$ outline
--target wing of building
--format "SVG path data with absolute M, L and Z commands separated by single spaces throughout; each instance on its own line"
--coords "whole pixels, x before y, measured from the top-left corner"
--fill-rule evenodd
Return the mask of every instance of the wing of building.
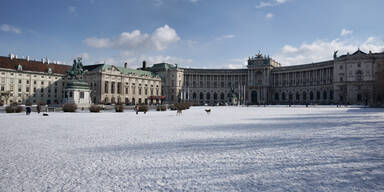
M 354 53 L 340 56 L 334 55 L 334 59 L 328 61 L 290 66 L 283 66 L 273 59 L 260 54 L 249 58 L 247 68 L 241 69 L 205 69 L 181 68 L 177 64 L 159 63 L 147 68 L 145 61 L 140 69 L 129 69 L 126 64 L 122 67 L 105 64 L 99 64 L 84 66 L 84 81 L 88 83 L 91 91 L 91 98 L 93 103 L 117 103 L 136 104 L 140 103 L 155 104 L 164 102 L 171 103 L 186 101 L 196 104 L 207 104 L 211 105 L 228 104 L 350 104 L 383 105 L 384 97 L 384 53 L 367 53 L 359 50 Z M 63 89 L 66 84 L 66 73 L 72 66 L 50 63 L 47 59 L 40 61 L 33 61 L 28 58 L 18 59 L 11 53 L 8 57 L 0 57 L 0 90 L 2 103 L 10 103 L 14 102 L 23 103 L 29 102 L 34 103 L 61 104 L 63 100 Z
M 71 66 L 51 63 L 46 59 L 39 61 L 29 60 L 29 58 L 18 58 L 12 54 L 7 57 L 0 57 L 0 86 L 1 102 L 6 104 L 15 102 L 22 103 L 30 102 L 33 103 L 38 103 L 42 102 L 48 104 L 60 103 L 63 97 L 64 78 L 67 70 L 71 69 Z

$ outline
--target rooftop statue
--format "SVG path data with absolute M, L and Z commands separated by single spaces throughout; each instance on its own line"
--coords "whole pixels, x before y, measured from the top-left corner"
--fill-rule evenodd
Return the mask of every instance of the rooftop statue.
M 78 59 L 73 60 L 73 65 L 71 70 L 67 71 L 67 75 L 71 78 L 78 79 L 78 76 L 80 76 L 84 74 L 84 71 L 82 63 L 82 58 L 80 57 L 76 58 Z
M 262 58 L 262 55 L 259 49 L 257 56 L 256 54 L 257 59 L 258 58 Z
M 337 55 L 338 51 L 334 51 L 333 58 L 336 59 L 337 57 Z

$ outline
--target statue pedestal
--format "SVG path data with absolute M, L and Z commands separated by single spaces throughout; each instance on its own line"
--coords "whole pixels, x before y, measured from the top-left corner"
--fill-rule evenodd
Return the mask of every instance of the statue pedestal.
M 90 93 L 91 91 L 87 83 L 83 81 L 74 79 L 67 81 L 67 85 L 64 90 L 64 98 L 63 102 L 64 104 L 68 103 L 72 103 L 77 105 L 77 107 L 88 107 L 92 104 L 91 101 Z

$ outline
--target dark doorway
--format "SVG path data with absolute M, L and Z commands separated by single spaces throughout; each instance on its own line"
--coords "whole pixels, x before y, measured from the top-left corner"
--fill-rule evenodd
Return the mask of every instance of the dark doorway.
M 253 104 L 257 104 L 257 92 L 256 91 L 252 91 L 251 94 L 251 103 Z

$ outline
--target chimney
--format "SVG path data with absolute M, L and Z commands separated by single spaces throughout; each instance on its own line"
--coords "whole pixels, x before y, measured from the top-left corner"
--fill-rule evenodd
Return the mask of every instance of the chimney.
M 144 60 L 142 64 L 142 69 L 145 70 L 146 68 L 146 61 Z
M 127 62 L 124 63 L 124 68 L 127 68 Z

